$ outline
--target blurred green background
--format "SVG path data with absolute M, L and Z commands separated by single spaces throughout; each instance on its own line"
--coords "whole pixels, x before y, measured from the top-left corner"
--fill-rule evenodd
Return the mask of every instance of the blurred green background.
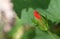
M 60 23 L 60 0 L 12 0 L 13 3 L 14 5 L 14 9 L 16 11 L 16 13 L 18 16 L 19 17 L 17 20 L 16 26 L 14 27 L 14 29 L 12 29 L 12 31 L 9 33 L 9 36 L 13 34 L 14 37 L 14 34 L 16 31 L 20 30 L 20 26 L 23 26 L 25 24 L 29 26 L 35 27 L 35 29 L 29 29 L 27 32 L 25 32 L 23 36 L 22 39 L 60 39 L 60 37 L 58 35 L 60 35 L 60 28 L 59 27 L 60 25 L 59 23 Z M 46 18 L 48 22 L 48 26 L 49 28 L 48 28 L 48 31 L 50 28 L 51 32 L 46 32 L 46 31 L 43 31 L 37 28 L 35 25 L 37 25 L 38 26 L 37 23 L 36 24 L 32 20 L 37 21 L 34 19 L 34 10 L 37 10 L 43 17 Z M 16 35 L 19 33 L 16 34 Z M 19 18 L 21 18 L 19 19 Z M 21 23 L 23 23 L 21 24 Z M 58 27 L 56 28 L 56 27 Z M 59 25 L 58 24 L 59 24 Z

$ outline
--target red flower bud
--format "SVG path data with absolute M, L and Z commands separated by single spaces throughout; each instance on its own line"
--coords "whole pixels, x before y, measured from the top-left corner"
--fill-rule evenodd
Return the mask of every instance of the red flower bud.
M 37 12 L 39 11 L 34 10 L 34 15 L 37 19 L 41 19 L 41 15 Z

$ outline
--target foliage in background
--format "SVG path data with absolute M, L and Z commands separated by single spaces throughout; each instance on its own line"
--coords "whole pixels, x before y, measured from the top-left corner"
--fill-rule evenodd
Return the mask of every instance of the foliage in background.
M 24 33 L 24 35 L 22 36 L 22 39 L 60 39 L 60 37 L 55 34 L 60 34 L 58 33 L 60 30 L 58 31 L 57 29 L 57 32 L 55 31 L 55 33 L 53 33 L 54 32 L 54 25 L 58 24 L 60 22 L 60 11 L 59 10 L 60 10 L 60 0 L 12 0 L 14 4 L 14 9 L 16 12 L 19 18 L 17 18 L 17 23 L 16 23 L 16 26 L 13 28 L 11 32 L 9 32 L 9 35 L 10 37 L 14 37 L 14 35 L 16 36 L 18 33 L 17 34 L 13 34 L 16 33 L 17 31 L 20 30 L 21 27 L 20 26 L 24 27 L 24 24 L 26 24 L 29 25 L 31 27 L 31 26 L 35 28 L 34 30 L 33 29 L 29 29 L 27 32 Z M 40 28 L 41 26 L 40 27 L 38 23 L 35 23 L 35 21 L 37 21 L 37 20 L 35 20 L 35 17 L 34 17 L 34 10 L 37 10 L 42 15 L 43 19 L 47 19 L 45 21 L 42 22 L 45 22 L 47 20 L 48 23 L 47 24 L 48 24 L 48 27 L 47 26 L 48 30 L 47 31 L 44 31 L 38 28 L 38 25 Z M 51 30 L 53 31 L 51 32 Z M 20 19 L 19 19 L 20 18 Z M 45 25 L 46 26 L 46 25 Z

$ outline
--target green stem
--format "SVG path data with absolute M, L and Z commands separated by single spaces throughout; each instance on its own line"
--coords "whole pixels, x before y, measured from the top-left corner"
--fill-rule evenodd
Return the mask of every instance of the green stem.
M 50 36 L 54 39 L 59 39 L 55 37 L 57 36 L 55 36 L 49 31 L 47 31 Z

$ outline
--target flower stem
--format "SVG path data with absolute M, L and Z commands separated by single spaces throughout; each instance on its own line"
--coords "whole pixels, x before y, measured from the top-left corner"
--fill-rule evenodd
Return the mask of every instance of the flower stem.
M 50 36 L 54 39 L 59 39 L 57 37 L 53 35 L 53 32 L 52 34 L 49 30 L 47 31 Z

